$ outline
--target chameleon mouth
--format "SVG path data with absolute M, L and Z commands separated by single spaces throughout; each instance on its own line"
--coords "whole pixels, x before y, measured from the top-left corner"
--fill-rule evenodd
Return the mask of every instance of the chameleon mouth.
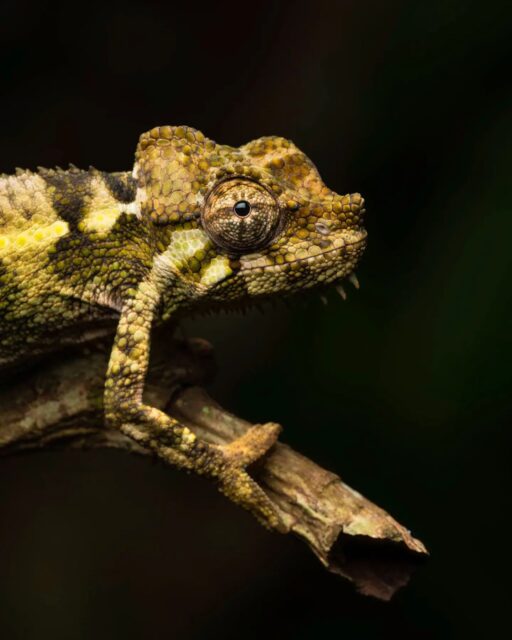
M 263 311 L 266 304 L 273 306 L 280 301 L 288 305 L 293 299 L 320 300 L 324 305 L 328 304 L 328 298 L 333 291 L 345 301 L 347 296 L 344 286 L 347 281 L 356 289 L 360 289 L 355 270 L 366 245 L 367 232 L 363 228 L 356 231 L 345 232 L 337 236 L 337 245 L 325 251 L 281 264 L 268 264 L 266 256 L 253 254 L 250 261 L 242 264 L 234 279 L 225 278 L 208 290 L 208 296 L 202 300 L 201 308 L 182 310 L 188 314 L 197 315 L 213 313 L 220 310 L 224 312 L 243 313 L 254 308 Z M 243 282 L 242 289 L 235 286 L 233 298 L 229 296 L 230 287 L 234 281 Z M 228 295 L 224 293 L 227 289 Z

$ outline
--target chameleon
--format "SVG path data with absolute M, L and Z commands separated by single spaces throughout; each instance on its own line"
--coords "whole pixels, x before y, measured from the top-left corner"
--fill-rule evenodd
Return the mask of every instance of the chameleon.
M 314 164 L 291 140 L 276 136 L 261 137 L 237 148 L 216 143 L 188 126 L 158 126 L 140 136 L 132 172 L 106 172 L 91 168 L 17 170 L 14 175 L 0 175 L 0 370 L 6 371 L 20 363 L 62 347 L 88 341 L 105 332 L 115 334 L 104 382 L 104 424 L 119 430 L 169 463 L 212 479 L 226 496 L 255 514 L 267 527 L 279 530 L 283 524 L 267 496 L 247 472 L 247 468 L 276 442 L 279 425 L 258 425 L 230 444 L 218 446 L 203 441 L 176 419 L 144 402 L 143 391 L 149 360 L 152 328 L 189 312 L 254 302 L 270 297 L 285 297 L 314 287 L 339 286 L 343 278 L 351 278 L 365 248 L 364 200 L 359 193 L 338 195 L 324 184 Z

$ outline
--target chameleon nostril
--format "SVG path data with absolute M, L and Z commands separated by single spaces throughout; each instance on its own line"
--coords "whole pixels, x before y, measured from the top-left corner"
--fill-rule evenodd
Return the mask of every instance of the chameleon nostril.
M 317 221 L 319 222 L 315 223 L 315 227 L 318 232 L 323 235 L 328 235 L 330 230 L 329 231 L 329 227 L 327 223 L 323 221 Z

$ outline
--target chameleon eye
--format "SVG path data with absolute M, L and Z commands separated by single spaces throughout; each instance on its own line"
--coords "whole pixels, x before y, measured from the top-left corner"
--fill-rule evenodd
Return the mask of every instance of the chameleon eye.
M 202 222 L 205 230 L 216 244 L 233 253 L 249 253 L 266 245 L 273 240 L 279 230 L 280 208 L 273 195 L 258 183 L 242 178 L 237 178 L 222 182 L 214 188 L 208 197 L 202 215 Z

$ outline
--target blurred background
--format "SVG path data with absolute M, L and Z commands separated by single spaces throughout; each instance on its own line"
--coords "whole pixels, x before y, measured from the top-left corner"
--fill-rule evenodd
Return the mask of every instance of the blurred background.
M 212 392 L 226 407 L 254 421 L 275 420 L 285 425 L 284 439 L 384 507 L 426 543 L 432 556 L 390 604 L 356 595 L 350 585 L 326 573 L 300 542 L 267 533 L 203 481 L 118 452 L 46 453 L 0 460 L 0 637 L 8 639 L 344 637 L 448 638 L 495 632 L 509 617 L 508 541 L 510 497 L 510 296 L 512 215 L 510 210 L 512 13 L 509 3 L 454 0 L 408 1 L 216 2 L 202 8 L 196 3 L 30 3 L 4 1 L 0 8 L 0 171 L 69 164 L 111 170 L 130 170 L 138 134 L 160 124 L 189 124 L 219 142 L 236 145 L 265 134 L 288 136 L 314 160 L 327 184 L 338 192 L 360 191 L 367 200 L 368 249 L 359 270 L 361 291 L 350 290 L 347 303 L 333 295 L 327 308 L 318 301 L 290 311 L 282 308 L 244 317 L 224 316 L 186 322 L 185 331 L 213 341 L 220 369 Z

